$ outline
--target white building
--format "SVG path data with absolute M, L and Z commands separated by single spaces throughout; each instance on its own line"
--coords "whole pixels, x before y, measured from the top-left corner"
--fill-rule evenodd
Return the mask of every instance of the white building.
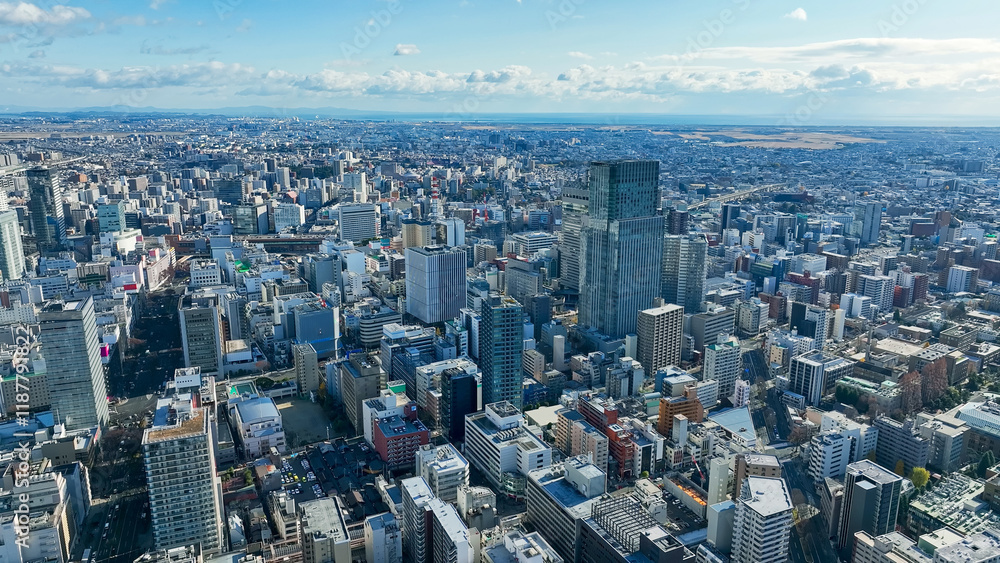
M 274 221 L 274 228 L 276 232 L 280 232 L 286 229 L 299 227 L 305 223 L 305 209 L 302 205 L 291 203 L 278 203 L 273 205 L 272 210 Z
M 189 286 L 195 288 L 218 285 L 222 284 L 222 270 L 217 260 L 198 260 L 190 263 L 190 275 Z
M 786 484 L 782 479 L 750 476 L 744 480 L 740 496 L 735 502 L 736 508 L 731 559 L 732 563 L 786 563 L 789 559 L 789 543 L 792 520 L 793 505 Z
M 437 447 L 429 444 L 423 446 L 416 452 L 415 461 L 415 474 L 425 479 L 434 495 L 448 502 L 455 503 L 458 498 L 457 491 L 460 486 L 468 485 L 469 477 L 469 464 L 453 445 L 445 444 Z
M 734 393 L 730 399 L 734 407 L 739 408 L 747 405 L 750 403 L 751 391 L 751 384 L 747 381 L 739 378 L 736 382 L 734 389 Z
M 269 397 L 250 396 L 233 398 L 229 400 L 229 405 L 231 422 L 237 433 L 246 455 L 254 458 L 269 455 L 271 447 L 276 447 L 279 453 L 284 453 L 286 444 L 285 437 L 280 414 L 273 400 Z
M 742 367 L 741 354 L 741 348 L 738 340 L 724 333 L 718 335 L 717 343 L 706 346 L 703 373 L 703 380 L 714 380 L 719 381 L 718 396 L 727 397 L 733 394 L 737 378 Z M 715 403 L 703 404 L 706 408 L 710 408 Z
M 466 456 L 469 462 L 477 467 L 490 481 L 496 487 L 501 487 L 508 475 L 527 475 L 529 471 L 549 467 L 551 463 L 551 449 L 541 440 L 525 428 L 523 416 L 510 402 L 505 401 L 486 405 L 484 411 L 466 416 Z
M 346 562 L 351 561 L 351 541 L 340 500 L 335 497 L 326 497 L 304 502 L 299 505 L 302 534 L 302 547 L 303 563 L 313 563 Z
M 357 204 L 339 204 L 334 207 L 332 216 L 337 219 L 340 229 L 340 239 L 346 241 L 358 242 L 378 236 L 379 232 L 379 227 L 376 215 L 376 208 L 373 204 L 359 203 Z

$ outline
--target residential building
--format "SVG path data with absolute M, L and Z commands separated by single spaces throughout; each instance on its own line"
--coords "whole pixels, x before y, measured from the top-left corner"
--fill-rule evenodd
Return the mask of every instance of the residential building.
M 896 468 L 898 462 L 902 461 L 904 474 L 908 474 L 916 467 L 927 467 L 930 453 L 930 441 L 922 436 L 917 422 L 912 419 L 901 422 L 886 416 L 879 416 L 874 423 L 874 427 L 878 429 L 879 435 L 876 448 L 876 462 L 883 467 Z
M 326 497 L 299 503 L 299 509 L 301 522 L 302 552 L 303 563 L 337 563 L 351 561 L 351 540 L 340 499 L 336 497 Z
M 0 211 L 0 276 L 3 281 L 20 280 L 24 276 L 26 269 L 21 230 L 17 212 L 13 210 Z
M 734 393 L 736 381 L 742 369 L 742 351 L 738 339 L 729 337 L 723 333 L 719 333 L 717 343 L 705 346 L 703 372 L 703 379 L 707 381 L 712 380 L 718 381 L 718 396 L 727 397 Z M 706 406 L 711 407 L 714 403 Z
M 593 507 L 606 490 L 606 474 L 584 457 L 572 457 L 555 466 L 531 471 L 528 475 L 526 520 L 544 537 L 565 561 L 577 561 L 577 537 L 578 521 L 591 516 Z
M 734 518 L 733 539 L 731 558 L 732 563 L 783 563 L 789 560 L 789 541 L 791 533 L 793 507 L 789 491 L 783 479 L 749 476 L 743 483 L 740 495 L 735 502 L 736 510 Z
M 311 343 L 295 344 L 293 347 L 295 378 L 298 390 L 301 395 L 307 395 L 312 392 L 318 392 L 319 389 L 320 377 L 317 353 Z
M 646 372 L 651 374 L 664 367 L 679 364 L 681 359 L 681 351 L 683 338 L 684 308 L 673 304 L 670 304 L 640 311 L 638 315 L 637 326 L 637 358 L 644 368 Z
M 340 390 L 343 401 L 345 414 L 358 434 L 362 433 L 364 426 L 363 413 L 363 401 L 377 396 L 382 385 L 382 372 L 378 363 L 373 356 L 364 354 L 353 354 L 349 359 L 340 364 Z
M 838 380 L 843 377 L 850 376 L 853 372 L 853 362 L 836 356 L 829 355 L 819 350 L 815 350 L 792 358 L 789 374 L 789 386 L 788 391 L 800 397 L 803 403 L 802 408 L 806 405 L 817 406 L 824 395 L 833 391 Z
M 480 340 L 479 349 L 480 359 L 479 364 L 482 371 L 483 403 L 487 404 L 508 401 L 518 409 L 522 407 L 522 355 L 524 343 L 524 316 L 522 306 L 515 300 L 492 292 L 488 299 L 483 299 L 479 332 Z
M 699 312 L 704 299 L 707 270 L 707 254 L 708 242 L 702 234 L 683 234 L 681 235 L 665 235 L 663 246 L 663 268 L 661 280 L 661 295 L 665 302 L 682 306 L 686 312 L 693 314 Z
M 548 467 L 551 463 L 551 449 L 540 439 L 526 429 L 523 415 L 509 402 L 486 404 L 484 411 L 466 416 L 465 456 L 496 488 L 516 494 L 523 493 L 523 477 L 533 470 Z
M 216 474 L 213 438 L 213 426 L 208 408 L 200 408 L 189 395 L 160 399 L 157 403 L 152 425 L 143 432 L 142 447 L 149 498 L 149 507 L 154 546 L 158 550 L 199 544 L 204 553 L 218 553 L 224 550 L 221 486 Z
M 223 343 L 222 318 L 218 295 L 210 293 L 192 293 L 184 296 L 178 302 L 178 308 L 184 357 L 186 367 L 200 367 L 202 374 L 219 376 L 223 374 Z

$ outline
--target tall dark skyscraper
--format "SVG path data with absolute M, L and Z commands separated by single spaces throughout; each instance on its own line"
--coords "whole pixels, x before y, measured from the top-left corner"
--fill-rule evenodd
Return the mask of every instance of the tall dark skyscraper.
M 42 252 L 64 248 L 67 242 L 66 227 L 63 205 L 63 190 L 56 171 L 49 168 L 42 167 L 29 170 L 26 173 L 30 195 L 29 208 L 33 228 L 38 249 Z
M 465 416 L 479 410 L 477 398 L 477 384 L 475 376 L 457 368 L 450 368 L 441 373 L 441 424 L 447 433 L 449 439 L 454 442 L 464 441 L 465 433 Z
M 660 293 L 663 246 L 664 220 L 656 214 L 660 197 L 659 182 L 659 161 L 635 161 L 592 162 L 588 176 L 589 198 L 588 222 L 582 230 L 582 249 L 579 315 L 580 323 L 616 338 L 635 332 L 638 312 L 651 306 Z
M 728 228 L 735 228 L 734 222 L 740 217 L 740 204 L 725 204 L 722 206 L 721 219 L 721 229 L 724 230 Z
M 480 332 L 480 367 L 482 371 L 483 403 L 488 404 L 503 401 L 509 401 L 519 409 L 522 407 L 522 366 L 524 314 L 522 306 L 514 299 L 494 293 L 482 301 Z

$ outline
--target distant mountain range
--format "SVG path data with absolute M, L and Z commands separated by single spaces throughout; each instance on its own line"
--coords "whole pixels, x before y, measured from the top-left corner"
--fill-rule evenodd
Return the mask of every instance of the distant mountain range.
M 584 113 L 493 113 L 401 112 L 324 107 L 316 108 L 278 108 L 266 106 L 249 106 L 200 109 L 173 109 L 148 106 L 138 107 L 120 105 L 67 108 L 45 108 L 9 105 L 0 107 L 0 115 L 39 116 L 61 115 L 66 117 L 103 115 L 120 116 L 124 114 L 170 116 L 212 115 L 228 117 L 250 117 L 316 119 L 427 121 L 495 123 L 558 124 L 582 124 L 612 127 L 642 125 L 770 126 L 783 127 L 781 115 L 702 115 L 678 114 L 606 114 Z M 1000 127 L 1000 117 L 966 116 L 887 116 L 883 117 L 861 116 L 828 116 L 802 125 L 806 127 L 867 126 Z

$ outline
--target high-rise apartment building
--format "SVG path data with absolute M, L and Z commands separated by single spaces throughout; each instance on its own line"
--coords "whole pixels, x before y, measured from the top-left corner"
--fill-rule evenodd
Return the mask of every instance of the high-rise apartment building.
M 42 252 L 57 250 L 65 247 L 67 242 L 66 225 L 63 204 L 63 189 L 56 170 L 44 167 L 31 169 L 26 172 L 30 197 L 29 209 L 37 247 Z
M 405 560 L 415 563 L 432 563 L 433 546 L 429 540 L 432 516 L 428 506 L 435 498 L 428 485 L 422 477 L 413 477 L 405 479 L 400 482 L 400 490 L 402 498 L 402 519 L 401 524 L 403 549 L 405 556 Z
M 508 401 L 519 409 L 522 405 L 522 355 L 524 343 L 524 319 L 523 308 L 516 300 L 494 293 L 482 301 L 479 350 L 482 375 L 483 401 L 486 404 L 502 401 Z
M 793 506 L 787 486 L 782 478 L 773 478 L 750 476 L 744 480 L 739 498 L 735 501 L 736 507 L 734 522 L 731 561 L 735 563 L 784 563 L 789 560 L 789 542 L 791 529 Z
M 707 272 L 707 241 L 703 235 L 684 235 L 666 235 L 663 241 L 663 266 L 661 280 L 661 294 L 665 302 L 683 306 L 688 313 L 699 313 L 704 296 L 704 288 Z
M 582 231 L 579 320 L 582 325 L 593 327 L 603 334 L 618 338 L 635 332 L 639 311 L 650 307 L 659 293 L 657 286 L 662 274 L 662 238 L 664 227 L 663 217 L 656 215 L 660 197 L 659 180 L 659 161 L 636 161 L 592 162 L 588 176 L 589 197 L 588 222 Z
M 354 427 L 355 431 L 361 434 L 364 428 L 363 405 L 364 401 L 378 396 L 382 383 L 382 371 L 378 363 L 372 355 L 360 354 L 352 354 L 350 358 L 340 364 L 340 390 L 344 405 L 345 414 Z
M 683 338 L 684 308 L 680 306 L 672 304 L 644 310 L 639 312 L 637 323 L 637 358 L 645 370 L 647 374 L 653 374 L 662 367 L 680 364 Z
M 406 305 L 407 313 L 419 319 L 427 325 L 446 321 L 457 317 L 466 300 L 466 270 L 467 260 L 465 250 L 440 246 L 409 247 L 405 250 L 406 262 Z
M 881 201 L 859 203 L 855 207 L 855 217 L 853 225 L 858 230 L 858 234 L 862 245 L 869 245 L 877 243 L 879 235 L 881 224 L 883 204 Z
M 159 550 L 199 544 L 204 553 L 217 553 L 223 550 L 221 486 L 217 479 L 212 433 L 213 426 L 208 408 L 198 408 L 189 396 L 185 398 L 167 398 L 158 400 L 152 426 L 144 431 L 142 443 L 154 545 Z
M 13 210 L 0 211 L 0 275 L 4 281 L 21 279 L 25 271 L 25 262 L 20 224 L 18 218 L 17 212 Z
M 71 302 L 53 301 L 46 304 L 38 315 L 40 329 L 39 340 L 46 363 L 47 373 L 46 379 L 49 390 L 51 409 L 58 420 L 69 430 L 107 425 L 109 418 L 106 384 L 100 354 L 93 299 L 89 297 L 84 300 Z
M 307 395 L 311 392 L 318 392 L 320 379 L 317 351 L 308 341 L 307 343 L 297 344 L 293 346 L 294 366 L 296 381 L 300 395 Z
M 719 389 L 718 393 L 720 397 L 728 397 L 734 393 L 736 381 L 742 369 L 742 351 L 738 339 L 730 337 L 724 334 L 720 334 L 716 343 L 705 347 L 703 373 L 703 381 L 715 380 L 719 382 Z M 714 405 L 704 405 L 709 408 Z

